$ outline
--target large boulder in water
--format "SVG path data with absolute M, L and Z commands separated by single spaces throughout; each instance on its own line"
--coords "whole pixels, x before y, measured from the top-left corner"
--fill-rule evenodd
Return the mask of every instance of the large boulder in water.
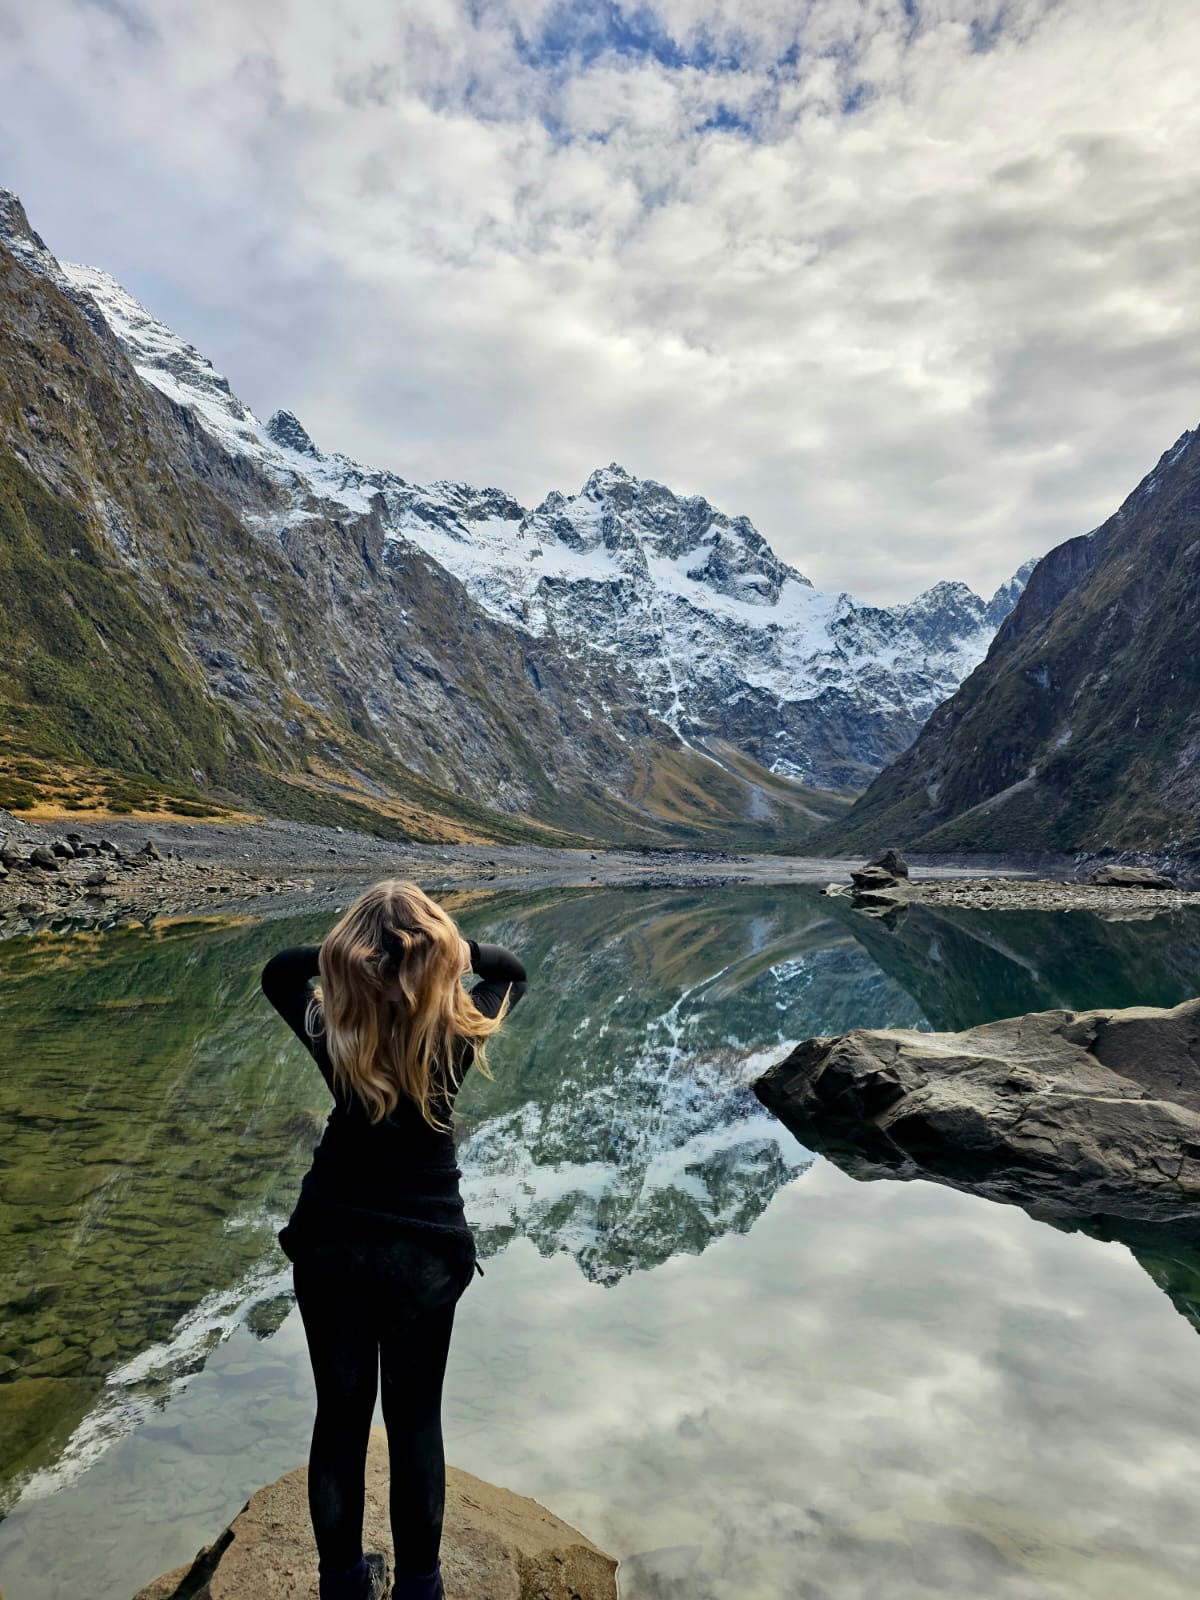
M 871 866 L 878 867 L 883 869 L 897 879 L 907 879 L 909 875 L 909 869 L 905 860 L 897 850 L 890 848 L 871 862 Z
M 537 1502 L 449 1466 L 441 1561 L 447 1593 L 457 1600 L 617 1600 L 616 1561 Z M 224 1532 L 189 1565 L 166 1574 L 138 1592 L 135 1600 L 283 1600 L 314 1600 L 318 1593 L 317 1558 L 307 1504 L 307 1469 L 301 1466 L 255 1493 Z M 388 1512 L 388 1458 L 385 1431 L 373 1428 L 367 1460 L 364 1548 L 391 1552 Z
M 928 1175 L 1051 1216 L 1099 1215 L 1165 1221 L 1200 1216 L 1200 999 L 1174 1007 L 1082 1012 L 1052 1010 L 999 1021 L 956 1033 L 874 1030 L 807 1040 L 755 1082 L 755 1094 L 803 1141 L 834 1156 L 845 1153 L 905 1176 Z

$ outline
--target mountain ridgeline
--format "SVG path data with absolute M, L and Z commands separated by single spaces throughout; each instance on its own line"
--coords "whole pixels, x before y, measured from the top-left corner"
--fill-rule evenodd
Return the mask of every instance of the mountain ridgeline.
M 100 271 L 59 263 L 32 229 L 16 197 L 0 191 L 0 557 L 9 609 L 0 665 L 0 805 L 203 813 L 215 804 L 429 839 L 721 844 L 796 848 L 910 744 L 925 720 L 979 660 L 1022 589 L 1026 568 L 986 603 L 961 584 L 940 584 L 910 604 L 879 609 L 819 591 L 775 554 L 749 522 L 612 466 L 593 473 L 578 496 L 553 493 L 531 511 L 498 490 L 444 482 L 422 487 L 321 450 L 290 412 L 260 423 L 208 362 Z
M 925 851 L 1127 851 L 1193 858 L 1200 850 L 1200 440 L 1199 430 L 1182 435 L 1112 517 L 1096 531 L 1058 546 L 1035 567 L 1021 598 L 998 632 L 986 659 L 927 723 L 915 743 L 878 777 L 845 818 L 820 837 L 824 849 L 871 850 L 880 839 Z

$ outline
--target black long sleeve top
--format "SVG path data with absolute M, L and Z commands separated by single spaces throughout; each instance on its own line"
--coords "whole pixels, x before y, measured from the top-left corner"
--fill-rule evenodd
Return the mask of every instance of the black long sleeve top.
M 416 1103 L 404 1095 L 390 1115 L 372 1124 L 364 1102 L 351 1091 L 336 1089 L 324 1035 L 308 1033 L 305 1021 L 311 995 L 310 982 L 319 975 L 319 946 L 298 946 L 280 951 L 267 962 L 261 978 L 263 992 L 313 1057 L 335 1100 L 291 1217 L 278 1236 L 282 1248 L 292 1260 L 304 1239 L 318 1232 L 358 1237 L 386 1237 L 398 1234 L 436 1235 L 457 1253 L 474 1260 L 474 1240 L 464 1214 L 452 1131 L 429 1126 Z M 502 947 L 470 941 L 472 971 L 483 980 L 469 992 L 474 1005 L 486 1016 L 497 1016 L 507 993 L 510 1009 L 527 990 L 526 972 L 519 960 Z M 448 1083 L 433 1105 L 436 1116 L 449 1125 L 456 1089 Z M 460 1083 L 473 1058 L 473 1047 L 463 1041 L 454 1064 L 454 1079 Z

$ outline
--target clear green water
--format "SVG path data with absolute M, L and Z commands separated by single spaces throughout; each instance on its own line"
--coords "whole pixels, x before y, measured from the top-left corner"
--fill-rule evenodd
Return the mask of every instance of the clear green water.
M 625 1600 L 776 1600 L 785 1597 L 1171 1597 L 1194 1593 L 1200 1358 L 1193 1308 L 1200 1263 L 1169 1239 L 1139 1238 L 1138 1254 L 927 1183 L 856 1183 L 800 1146 L 756 1104 L 745 1083 L 798 1038 L 869 1024 L 952 1028 L 1049 1005 L 1171 1004 L 1200 990 L 1200 918 L 1107 923 L 1089 914 L 915 912 L 893 929 L 806 890 L 751 887 L 689 893 L 609 892 L 447 900 L 468 931 L 520 950 L 535 982 L 495 1048 L 496 1082 L 470 1079 L 459 1102 L 464 1191 L 488 1266 L 460 1307 L 446 1395 L 447 1455 L 457 1464 L 542 1499 L 620 1557 Z M 270 922 L 198 922 L 7 942 L 0 971 L 0 1494 L 0 1585 L 6 1600 L 121 1599 L 213 1537 L 253 1489 L 305 1458 L 312 1382 L 274 1231 L 287 1213 L 326 1106 L 320 1077 L 257 991 L 258 970 L 274 948 L 323 935 L 329 911 Z

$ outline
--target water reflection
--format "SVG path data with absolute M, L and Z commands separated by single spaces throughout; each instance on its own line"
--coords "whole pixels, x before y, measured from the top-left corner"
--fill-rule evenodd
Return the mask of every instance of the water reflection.
M 547 910 L 516 905 L 492 935 L 519 950 L 537 982 L 500 1041 L 498 1081 L 468 1080 L 459 1103 L 467 1209 L 486 1253 L 527 1235 L 544 1255 L 568 1250 L 588 1278 L 610 1284 L 631 1271 L 650 1269 L 681 1251 L 697 1253 L 726 1232 L 746 1232 L 781 1185 L 809 1159 L 758 1104 L 747 1084 L 791 1038 L 846 1026 L 864 1014 L 887 1017 L 892 1025 L 919 1025 L 921 1015 L 901 986 L 881 974 L 867 953 L 830 921 L 820 896 L 759 889 L 755 894 L 607 893 L 582 896 Z
M 8 1486 L 50 1461 L 91 1407 L 106 1378 L 166 1341 L 180 1345 L 170 1370 L 200 1360 L 221 1320 L 219 1298 L 260 1268 L 271 1237 L 269 1209 L 304 1168 L 321 1099 L 283 1051 L 270 1019 L 248 1002 L 261 931 L 245 926 L 159 923 L 153 929 L 12 940 L 5 947 L 0 1045 L 6 1065 L 0 1092 L 5 1137 L 0 1179 L 3 1320 L 0 1324 L 0 1428 L 5 1442 L 0 1481 Z M 140 1388 L 153 1392 L 155 1372 L 136 1373 Z
M 1171 1005 L 1198 987 L 1200 944 L 1187 917 L 1133 925 L 1085 916 L 914 912 L 894 931 L 804 889 L 749 886 L 691 893 L 632 891 L 445 899 L 471 933 L 518 949 L 537 982 L 494 1048 L 496 1081 L 469 1078 L 460 1101 L 464 1190 L 485 1254 L 515 1246 L 487 1273 L 490 1294 L 514 1271 L 523 1295 L 552 1282 L 598 1328 L 616 1387 L 634 1372 L 639 1323 L 622 1328 L 621 1305 L 654 1322 L 647 1307 L 686 1263 L 690 1296 L 704 1301 L 715 1248 L 729 1284 L 754 1254 L 774 1201 L 811 1191 L 810 1155 L 760 1109 L 747 1083 L 798 1039 L 865 1026 L 958 1028 L 1018 1010 L 1143 1002 Z M 320 938 L 332 916 L 165 924 L 110 933 L 11 940 L 5 947 L 0 1037 L 9 1066 L 0 1089 L 5 1138 L 0 1166 L 0 1470 L 9 1500 L 46 1492 L 193 1379 L 236 1325 L 251 1348 L 280 1324 L 289 1307 L 287 1270 L 274 1242 L 328 1102 L 322 1082 L 256 990 L 262 961 L 282 944 Z M 747 1272 L 740 1312 L 712 1310 L 714 1338 L 738 1344 L 737 1318 L 756 1305 L 754 1346 L 765 1373 L 804 1337 L 829 1284 L 807 1245 L 783 1280 L 787 1314 L 772 1287 L 790 1247 L 777 1237 L 777 1255 Z M 478 1455 L 460 1464 L 486 1472 L 497 1392 L 548 1360 L 533 1316 L 525 1369 L 507 1368 L 501 1323 L 495 1350 L 475 1349 L 463 1394 L 460 1442 L 479 1407 Z M 1193 1243 L 1156 1235 L 1131 1242 L 1154 1279 L 1184 1308 L 1195 1308 L 1199 1266 Z M 638 1595 L 702 1594 L 695 1559 L 642 1545 Z M 907 1322 L 915 1306 L 900 1280 L 925 1281 L 932 1263 L 909 1237 L 895 1271 L 880 1276 L 889 1316 Z M 865 1271 L 853 1215 L 887 1218 L 890 1184 L 844 1199 L 841 1270 Z M 528 1492 L 553 1493 L 532 1462 L 559 1460 L 565 1494 L 574 1469 L 566 1419 L 586 1430 L 588 1419 L 564 1400 L 563 1438 L 530 1448 Z M 278 1430 L 279 1471 L 295 1462 L 295 1441 L 278 1419 L 298 1402 L 292 1389 L 272 1405 L 268 1387 L 255 1402 Z M 730 1483 L 754 1475 L 728 1438 L 704 1465 L 721 1497 L 720 1450 L 730 1450 Z M 599 1487 L 577 1516 L 603 1543 L 606 1516 Z M 254 1482 L 265 1479 L 271 1434 L 256 1441 Z M 863 1374 L 848 1354 L 842 1374 L 849 1395 Z M 209 1394 L 219 1432 L 233 1400 Z M 612 1441 L 612 1459 L 628 1461 L 632 1443 Z M 990 1294 L 976 1279 L 952 1293 Z M 615 1507 L 624 1493 L 602 1473 Z M 671 1447 L 690 1460 L 685 1431 Z
M 948 907 L 911 906 L 896 925 L 855 911 L 846 899 L 830 899 L 830 915 L 915 1002 L 934 1031 L 955 1031 L 1032 1011 L 1145 1005 L 1171 1007 L 1200 992 L 1200 915 L 1191 910 L 1154 915 L 1121 913 L 1012 911 L 997 913 Z

